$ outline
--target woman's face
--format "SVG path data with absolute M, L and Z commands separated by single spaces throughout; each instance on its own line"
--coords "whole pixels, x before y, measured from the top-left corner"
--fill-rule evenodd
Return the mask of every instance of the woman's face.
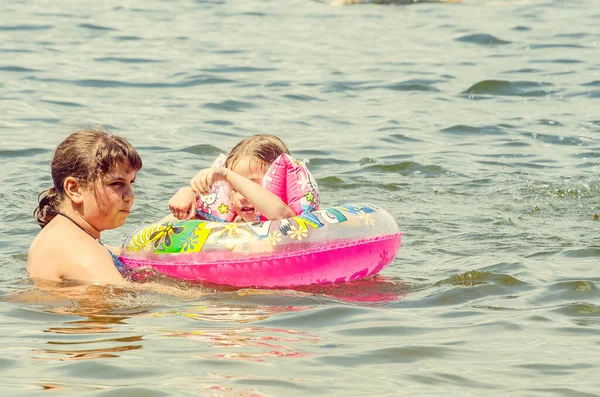
M 268 169 L 264 164 L 249 157 L 242 157 L 231 170 L 260 185 L 265 174 Z M 238 192 L 232 189 L 232 204 L 235 211 L 245 222 L 253 222 L 257 220 L 254 205 Z
M 122 163 L 118 163 L 91 188 L 84 191 L 84 215 L 88 223 L 89 223 L 99 231 L 117 228 L 124 224 L 130 212 L 135 196 L 133 192 L 133 185 L 136 175 L 136 171 L 131 170 L 128 166 Z

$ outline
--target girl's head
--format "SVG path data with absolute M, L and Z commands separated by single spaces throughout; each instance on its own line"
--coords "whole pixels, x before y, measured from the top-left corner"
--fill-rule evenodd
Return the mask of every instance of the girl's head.
M 131 183 L 123 176 L 130 173 L 135 174 L 142 166 L 142 160 L 134 148 L 123 138 L 104 131 L 96 130 L 82 130 L 74 133 L 67 137 L 56 149 L 51 164 L 51 173 L 54 185 L 40 194 L 39 204 L 34 213 L 35 218 L 42 228 L 53 218 L 67 200 L 74 200 L 71 190 L 77 188 L 84 192 L 83 196 L 77 195 L 76 199 L 78 205 L 80 200 L 89 200 L 89 192 L 95 200 L 94 206 L 99 206 L 100 191 L 104 185 L 108 184 L 113 196 L 118 193 L 117 183 Z M 130 187 L 127 199 L 133 202 L 133 196 Z M 129 210 L 121 209 L 126 218 Z M 109 192 L 106 190 L 104 196 Z
M 260 184 L 270 165 L 283 153 L 290 154 L 286 145 L 276 136 L 265 134 L 260 134 L 248 137 L 237 144 L 230 152 L 225 161 L 225 167 L 259 184 Z M 256 217 L 253 204 L 249 203 L 247 199 L 234 190 L 232 192 L 232 204 L 236 213 L 242 217 L 245 221 L 255 221 Z
M 265 171 L 282 153 L 290 154 L 288 149 L 281 139 L 273 135 L 263 134 L 258 134 L 246 138 L 237 144 L 230 152 L 225 161 L 225 167 L 232 170 L 240 160 L 244 159 L 255 162 L 262 167 L 266 167 Z

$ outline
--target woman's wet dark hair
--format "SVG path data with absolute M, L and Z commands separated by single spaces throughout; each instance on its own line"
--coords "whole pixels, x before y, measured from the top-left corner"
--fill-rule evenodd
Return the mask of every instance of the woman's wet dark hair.
M 54 217 L 65 196 L 64 187 L 64 180 L 70 176 L 75 178 L 84 186 L 88 187 L 104 176 L 117 164 L 125 164 L 130 170 L 137 171 L 142 168 L 142 160 L 133 146 L 126 140 L 107 131 L 88 129 L 73 133 L 60 143 L 54 153 L 51 165 L 51 173 L 54 186 L 42 192 L 39 196 L 39 204 L 34 213 L 37 222 L 43 229 Z

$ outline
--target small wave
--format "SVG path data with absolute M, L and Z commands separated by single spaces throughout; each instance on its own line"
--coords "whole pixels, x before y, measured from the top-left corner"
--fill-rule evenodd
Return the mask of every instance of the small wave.
M 470 34 L 472 35 L 463 36 L 456 39 L 455 40 L 460 42 L 464 42 L 481 45 L 502 45 L 511 44 L 511 41 L 503 40 L 491 35 L 487 34 Z
M 488 126 L 476 127 L 465 125 L 457 125 L 440 130 L 440 132 L 445 133 L 457 135 L 463 135 L 467 136 L 474 135 L 505 135 L 507 132 L 503 129 L 492 125 Z
M 543 364 L 529 364 L 517 365 L 514 367 L 537 372 L 539 375 L 552 377 L 553 376 L 564 376 L 570 374 L 577 374 L 581 373 L 581 370 L 587 369 L 591 369 L 595 368 L 595 364 L 588 364 L 577 363 L 569 365 Z M 575 395 L 580 394 L 573 391 L 572 393 L 567 393 L 563 390 L 564 395 L 568 395 L 570 394 Z M 518 371 L 521 373 L 523 371 Z
M 517 81 L 513 82 L 504 80 L 484 80 L 473 85 L 463 92 L 463 94 L 467 94 L 471 96 L 476 95 L 512 96 L 527 97 L 539 97 L 548 95 L 557 91 L 552 91 L 544 87 L 552 87 L 552 83 L 540 83 L 528 81 Z
M 284 88 L 291 87 L 292 84 L 288 81 L 274 81 L 276 82 L 271 82 L 265 85 L 267 87 L 272 88 L 270 87 L 277 88 Z
M 583 301 L 585 302 L 576 302 L 570 303 L 563 305 L 556 309 L 554 311 L 559 313 L 568 317 L 577 318 L 581 320 L 588 319 L 582 325 L 592 326 L 596 326 L 600 325 L 600 306 L 593 303 Z
M 558 59 L 542 60 L 536 60 L 533 62 L 538 63 L 549 63 L 568 64 L 572 64 L 583 63 L 584 61 L 574 59 L 560 58 L 556 58 Z
M 423 140 L 416 138 L 403 134 L 391 134 L 386 137 L 382 138 L 382 141 L 387 142 L 409 142 L 414 143 L 419 142 L 423 142 Z M 379 131 L 384 131 L 397 129 L 401 129 L 400 127 L 394 128 L 396 127 L 383 127 L 385 128 L 380 128 L 376 130 Z
M 538 124 L 545 125 L 547 125 L 555 127 L 561 127 L 564 125 L 559 122 L 555 120 L 547 119 L 539 119 L 538 122 Z
M 181 152 L 185 152 L 200 155 L 216 156 L 220 154 L 222 150 L 212 145 L 206 144 L 199 144 L 201 145 L 188 146 L 176 151 Z
M 590 247 L 586 248 L 582 248 L 573 250 L 568 250 L 562 253 L 562 256 L 568 257 L 581 258 L 592 258 L 596 257 L 600 258 L 600 247 Z M 571 192 L 566 192 L 577 197 L 581 194 L 575 190 Z
M 201 78 L 189 79 L 183 81 L 172 83 L 135 83 L 113 80 L 90 79 L 78 80 L 70 80 L 54 78 L 39 78 L 33 76 L 25 78 L 28 80 L 67 84 L 81 87 L 96 88 L 121 88 L 125 87 L 138 88 L 184 88 L 202 85 L 222 84 L 235 82 L 233 80 L 217 78 L 210 76 L 205 76 Z
M 537 49 L 560 48 L 565 48 L 582 49 L 587 48 L 583 46 L 576 44 L 569 44 L 565 43 L 565 44 L 560 43 L 558 44 L 533 44 L 528 46 L 529 48 L 534 50 Z
M 527 138 L 533 138 L 534 140 L 538 140 L 545 143 L 557 145 L 576 146 L 580 146 L 583 142 L 579 137 L 560 135 L 554 135 L 537 133 L 527 132 L 521 132 L 520 135 Z
M 383 86 L 380 87 L 382 88 L 395 91 L 423 91 L 438 92 L 441 91 L 432 85 L 436 84 L 440 81 L 433 80 L 415 79 Z
M 54 26 L 52 25 L 14 25 L 10 26 L 4 25 L 0 25 L 0 31 L 31 31 L 46 30 L 54 28 Z
M 542 73 L 543 71 L 539 69 L 529 68 L 523 68 L 521 69 L 504 71 L 503 73 L 506 74 L 525 74 L 530 73 L 535 74 Z
M 386 5 L 406 5 L 430 3 L 460 3 L 462 0 L 336 0 L 331 4 L 336 5 L 348 5 L 363 4 Z
M 420 174 L 424 176 L 438 176 L 446 174 L 446 170 L 440 166 L 436 165 L 423 165 L 419 163 L 411 161 L 405 161 L 400 163 L 390 164 L 377 164 L 364 167 L 363 170 L 368 171 L 376 171 L 388 173 L 397 173 L 403 175 L 407 175 Z
M 600 149 L 596 151 L 579 152 L 575 154 L 570 155 L 571 157 L 583 159 L 590 158 L 600 158 Z
M 523 140 L 510 140 L 508 141 L 503 142 L 498 146 L 510 147 L 514 148 L 519 147 L 525 147 L 530 146 L 532 145 L 528 142 Z
M 141 37 L 137 36 L 117 36 L 113 39 L 120 41 L 138 41 L 143 40 Z
M 331 154 L 327 151 L 315 149 L 303 149 L 305 150 L 300 150 L 294 151 L 294 153 L 299 160 L 303 160 L 303 157 L 312 156 L 328 156 Z M 312 159 L 310 159 L 310 164 L 312 165 L 314 164 Z M 318 160 L 326 160 L 324 159 L 315 159 Z M 327 159 L 325 162 L 326 163 Z
M 361 183 L 354 181 L 350 181 L 339 177 L 333 176 L 329 176 L 327 177 L 321 178 L 317 181 L 321 189 L 325 188 L 333 190 L 344 190 L 355 189 L 361 186 Z
M 526 285 L 524 282 L 508 274 L 497 274 L 485 271 L 473 270 L 470 271 L 454 275 L 446 279 L 437 282 L 435 286 L 448 285 L 446 284 L 461 286 L 472 286 L 486 284 L 494 284 L 507 286 Z
M 314 166 L 325 165 L 345 165 L 354 164 L 354 162 L 346 160 L 342 160 L 326 157 L 328 158 L 311 158 L 310 161 L 310 167 Z M 301 153 L 303 152 L 299 152 L 297 153 Z
M 280 96 L 283 98 L 289 99 L 290 100 L 306 102 L 313 101 L 323 101 L 323 100 L 312 96 L 299 94 L 287 94 Z
M 361 91 L 370 88 L 367 84 L 374 83 L 367 81 L 356 81 L 352 82 L 330 82 L 323 90 L 324 92 L 329 93 L 341 92 L 352 91 Z
M 80 24 L 78 25 L 80 28 L 98 31 L 114 31 L 118 30 L 114 28 L 97 25 L 85 23 L 84 24 Z
M 233 112 L 238 112 L 243 111 L 249 109 L 257 108 L 258 106 L 252 103 L 233 100 L 226 100 L 219 103 L 208 103 L 203 105 L 204 107 L 219 110 Z
M 567 281 L 556 282 L 548 286 L 533 299 L 533 303 L 547 305 L 557 301 L 561 306 L 556 310 L 570 316 L 581 314 L 582 305 L 587 310 L 600 316 L 600 311 L 598 306 L 582 302 L 591 301 L 596 301 L 600 295 L 600 289 L 597 282 L 589 280 L 571 280 Z
M 269 72 L 276 71 L 276 68 L 260 68 L 244 66 L 235 66 L 231 67 L 226 67 L 206 68 L 201 70 L 212 73 L 246 73 L 265 72 Z
M 156 60 L 144 58 L 132 58 L 110 57 L 106 57 L 104 58 L 96 58 L 95 61 L 100 62 L 108 62 L 131 63 L 157 63 L 166 62 L 163 60 Z
M 0 53 L 34 53 L 35 51 L 27 49 L 1 49 L 0 47 Z
M 0 72 L 4 71 L 5 72 L 39 72 L 40 70 L 16 66 L 0 66 Z
M 86 107 L 83 105 L 78 103 L 66 101 L 61 101 L 45 100 L 41 100 L 41 102 L 50 103 L 48 104 L 53 104 L 61 106 L 70 107 Z
M 210 124 L 224 126 L 229 126 L 234 125 L 234 123 L 228 120 L 207 120 L 203 122 L 206 124 Z
M 32 157 L 36 156 L 40 154 L 50 153 L 51 151 L 47 149 L 35 148 L 30 149 L 8 150 L 0 150 L 0 158 L 15 158 Z

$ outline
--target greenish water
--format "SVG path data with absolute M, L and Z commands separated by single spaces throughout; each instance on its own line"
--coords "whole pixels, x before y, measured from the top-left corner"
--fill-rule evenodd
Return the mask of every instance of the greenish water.
M 62 395 L 132 396 L 195 395 L 244 396 L 314 395 L 432 395 L 591 396 L 600 394 L 600 220 L 600 118 L 597 111 L 600 94 L 600 9 L 597 1 L 466 1 L 460 4 L 373 5 L 336 6 L 324 1 L 131 1 L 82 5 L 61 1 L 7 1 L 0 4 L 0 213 L 0 320 L 4 335 L 1 342 L 2 395 L 29 396 L 51 390 Z M 323 206 L 355 201 L 370 202 L 389 210 L 404 231 L 403 244 L 396 260 L 376 278 L 363 282 L 280 291 L 242 290 L 206 285 L 181 285 L 165 282 L 165 291 L 121 290 L 95 287 L 59 300 L 33 288 L 25 276 L 26 252 L 38 229 L 31 216 L 39 192 L 50 186 L 49 161 L 53 149 L 69 132 L 97 122 L 128 138 L 139 149 L 145 164 L 138 178 L 134 211 L 123 228 L 103 234 L 104 241 L 118 245 L 126 234 L 166 213 L 168 198 L 196 172 L 247 135 L 264 132 L 280 135 L 297 157 L 306 159 L 319 184 Z

